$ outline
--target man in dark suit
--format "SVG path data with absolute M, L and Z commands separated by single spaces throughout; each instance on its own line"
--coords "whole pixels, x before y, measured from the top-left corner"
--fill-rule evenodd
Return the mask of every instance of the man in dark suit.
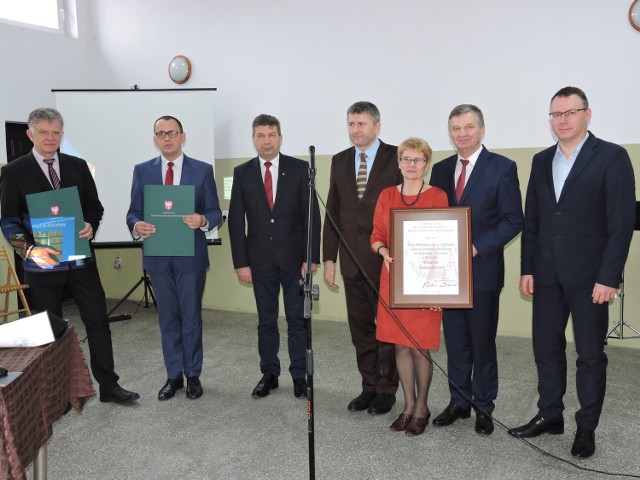
M 469 418 L 472 403 L 476 410 L 475 432 L 488 436 L 495 430 L 491 417 L 498 391 L 498 372 L 495 340 L 499 316 L 499 297 L 504 284 L 504 246 L 522 230 L 523 219 L 521 194 L 515 161 L 489 151 L 481 143 L 485 131 L 483 114 L 476 105 L 464 104 L 454 108 L 449 116 L 448 125 L 450 137 L 458 153 L 433 165 L 430 184 L 446 191 L 450 206 L 471 206 L 473 258 L 472 264 L 474 308 L 466 310 L 458 309 L 446 309 L 443 313 L 443 324 L 446 346 L 451 399 L 449 405 L 432 423 L 436 426 L 448 426 L 460 418 Z
M 309 208 L 309 167 L 307 162 L 280 153 L 282 138 L 280 122 L 273 116 L 261 114 L 253 120 L 253 142 L 259 156 L 235 167 L 228 220 L 228 224 L 234 267 L 241 282 L 253 285 L 258 315 L 258 346 L 262 378 L 252 392 L 254 399 L 266 396 L 277 387 L 280 370 L 278 355 L 280 342 L 278 326 L 279 294 L 282 287 L 286 319 L 288 327 L 288 346 L 294 395 L 298 398 L 307 396 L 305 357 L 307 341 L 307 327 L 304 315 L 304 296 L 299 282 L 304 277 L 308 267 L 314 272 L 319 261 L 320 221 L 318 206 L 313 204 L 312 266 L 306 266 L 307 231 Z
M 533 346 L 538 375 L 538 414 L 528 423 L 509 431 L 512 435 L 523 438 L 535 437 L 543 433 L 560 434 L 564 432 L 563 397 L 566 390 L 567 372 L 565 328 L 571 313 L 577 354 L 576 387 L 580 408 L 575 415 L 577 427 L 571 452 L 574 457 L 585 458 L 595 453 L 595 434 L 605 397 L 607 357 L 604 351 L 608 321 L 608 302 L 615 297 L 629 249 L 635 222 L 635 184 L 633 168 L 628 153 L 621 147 L 597 138 L 587 129 L 592 114 L 585 93 L 576 87 L 564 87 L 551 98 L 550 121 L 558 143 L 534 156 L 527 192 L 522 247 L 520 291 L 533 299 Z
M 324 278 L 332 288 L 339 288 L 335 282 L 337 257 L 340 252 L 340 265 L 345 287 L 348 320 L 352 341 L 356 350 L 357 365 L 362 378 L 362 392 L 347 405 L 350 411 L 368 410 L 369 414 L 380 414 L 389 412 L 394 404 L 399 381 L 395 363 L 395 350 L 393 345 L 376 340 L 377 295 L 365 278 L 366 276 L 378 291 L 382 258 L 370 250 L 370 237 L 373 227 L 373 216 L 379 194 L 385 188 L 400 184 L 402 179 L 397 160 L 397 147 L 383 143 L 378 138 L 381 126 L 379 109 L 371 102 L 357 102 L 347 109 L 347 120 L 350 140 L 355 145 L 335 155 L 332 160 L 323 237 Z M 353 252 L 354 258 L 348 253 L 347 247 Z
M 185 376 L 187 380 L 186 398 L 196 399 L 203 395 L 203 389 L 199 378 L 202 370 L 203 356 L 202 333 L 202 298 L 209 261 L 205 233 L 218 225 L 222 218 L 218 200 L 212 165 L 183 155 L 182 146 L 186 138 L 181 122 L 173 116 L 162 116 L 154 124 L 154 142 L 161 152 L 160 156 L 135 166 L 131 192 L 131 204 L 126 218 L 127 224 L 135 239 L 146 239 L 157 231 L 152 223 L 144 221 L 144 204 L 143 191 L 145 185 L 193 185 L 195 189 L 195 205 L 193 214 L 183 216 L 183 222 L 194 231 L 194 256 L 143 256 L 143 268 L 149 272 L 155 293 L 162 339 L 163 355 L 168 378 L 158 394 L 159 401 L 173 398 L 177 389 L 183 388 Z
M 24 260 L 25 282 L 31 286 L 31 309 L 35 311 L 48 311 L 62 318 L 63 290 L 67 289 L 77 304 L 88 338 L 92 373 L 99 384 L 100 401 L 124 404 L 132 402 L 139 398 L 138 394 L 124 389 L 118 385 L 119 376 L 114 371 L 112 340 L 107 316 L 105 295 L 98 272 L 94 256 L 79 261 L 59 262 L 56 256 L 59 252 L 47 247 L 35 247 L 26 196 L 59 188 L 77 187 L 84 218 L 84 228 L 78 232 L 78 237 L 91 240 L 98 228 L 104 209 L 99 199 L 95 183 L 86 162 L 79 158 L 57 152 L 63 135 L 63 119 L 58 111 L 48 108 L 39 108 L 29 114 L 27 134 L 34 146 L 32 152 L 4 166 L 0 176 L 1 227 L 4 235 Z

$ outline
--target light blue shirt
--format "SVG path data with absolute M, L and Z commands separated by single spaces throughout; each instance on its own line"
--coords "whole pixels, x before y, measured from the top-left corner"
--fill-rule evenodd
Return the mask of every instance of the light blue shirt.
M 366 150 L 363 152 L 366 154 L 367 174 L 367 181 L 380 145 L 379 139 L 376 139 L 374 143 Z M 360 164 L 360 154 L 361 152 L 356 146 L 355 151 L 355 174 L 357 180 L 357 176 Z
M 589 136 L 588 132 L 585 137 L 576 147 L 571 154 L 570 158 L 566 158 L 561 149 L 559 143 L 558 144 L 555 155 L 552 162 L 552 169 L 553 179 L 556 201 L 558 201 L 567 178 L 581 149 Z

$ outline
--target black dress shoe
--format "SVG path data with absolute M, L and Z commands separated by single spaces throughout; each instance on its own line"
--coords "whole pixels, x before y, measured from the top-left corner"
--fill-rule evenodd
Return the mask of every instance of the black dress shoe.
M 476 417 L 475 430 L 477 434 L 484 435 L 491 435 L 494 431 L 494 425 L 491 417 L 490 416 L 480 412 L 477 412 Z
M 166 383 L 160 390 L 158 394 L 158 400 L 167 400 L 173 397 L 178 389 L 182 389 L 184 386 L 184 382 L 182 378 L 178 379 L 167 379 Z
M 106 390 L 100 389 L 100 402 L 113 402 L 119 404 L 128 404 L 140 398 L 139 394 L 134 392 L 129 391 L 123 388 L 117 385 L 111 389 Z
M 252 395 L 255 398 L 265 397 L 269 394 L 272 389 L 278 388 L 278 379 L 275 375 L 270 372 L 266 372 L 253 390 Z
M 436 417 L 433 421 L 433 426 L 447 426 L 452 424 L 459 418 L 465 419 L 470 417 L 470 410 L 466 410 L 452 402 L 450 403 L 441 414 Z
M 353 411 L 360 411 L 368 409 L 372 401 L 376 396 L 375 392 L 369 392 L 363 391 L 360 395 L 352 400 L 348 405 L 348 410 Z
M 578 427 L 575 436 L 574 442 L 570 453 L 575 457 L 582 458 L 587 458 L 594 454 L 595 450 L 595 438 L 594 431 Z
M 373 415 L 384 414 L 389 412 L 392 408 L 396 401 L 395 395 L 393 394 L 377 393 L 371 402 L 368 409 L 368 413 Z
M 186 397 L 189 399 L 195 399 L 200 398 L 203 394 L 203 389 L 200 381 L 198 375 L 193 377 L 187 377 L 187 382 Z
M 307 395 L 307 384 L 306 379 L 302 378 L 303 379 L 294 379 L 293 382 L 293 386 L 294 396 L 297 398 L 306 397 Z
M 546 419 L 537 414 L 527 424 L 509 430 L 508 433 L 519 438 L 531 438 L 536 437 L 544 433 L 555 434 L 564 434 L 564 422 L 562 417 L 553 419 Z

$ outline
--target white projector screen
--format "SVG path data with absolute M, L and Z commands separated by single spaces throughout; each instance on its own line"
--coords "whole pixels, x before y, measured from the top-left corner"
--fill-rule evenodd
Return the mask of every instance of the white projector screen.
M 62 152 L 80 157 L 88 162 L 95 179 L 100 199 L 103 204 L 105 211 L 95 239 L 96 243 L 133 242 L 126 225 L 126 213 L 129 207 L 132 176 L 134 165 L 158 156 L 159 152 L 153 142 L 153 122 L 162 115 L 172 115 L 180 120 L 186 134 L 186 141 L 183 147 L 185 155 L 214 164 L 214 131 L 213 106 L 215 89 L 177 89 L 173 90 L 54 90 L 57 107 L 64 119 L 64 137 L 61 147 Z M 217 228 L 207 236 L 211 239 L 217 238 Z

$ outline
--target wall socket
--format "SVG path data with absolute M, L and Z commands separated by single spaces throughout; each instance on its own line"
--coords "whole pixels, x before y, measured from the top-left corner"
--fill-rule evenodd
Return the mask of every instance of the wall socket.
M 114 261 L 113 268 L 117 270 L 121 268 L 122 266 L 122 262 L 120 258 L 121 257 L 116 257 Z

